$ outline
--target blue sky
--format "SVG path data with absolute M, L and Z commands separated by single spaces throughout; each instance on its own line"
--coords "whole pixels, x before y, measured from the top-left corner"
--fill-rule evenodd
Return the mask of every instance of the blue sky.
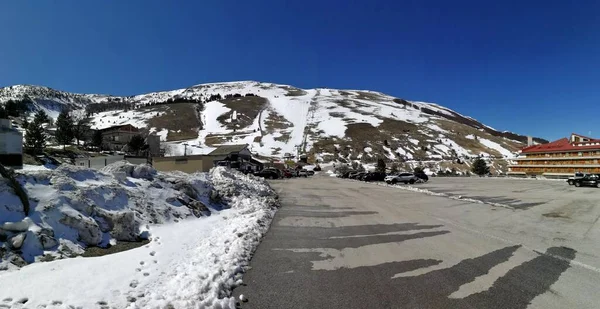
M 15 84 L 36 84 L 73 92 L 125 95 L 180 88 L 200 83 L 221 81 L 254 80 L 288 84 L 305 88 L 322 87 L 377 90 L 405 99 L 434 102 L 475 118 L 495 128 L 554 139 L 568 135 L 572 131 L 600 136 L 600 128 L 596 129 L 600 88 L 600 1 L 499 1 L 493 4 L 488 1 L 201 1 L 104 1 L 4 1 L 0 7 L 0 87 Z

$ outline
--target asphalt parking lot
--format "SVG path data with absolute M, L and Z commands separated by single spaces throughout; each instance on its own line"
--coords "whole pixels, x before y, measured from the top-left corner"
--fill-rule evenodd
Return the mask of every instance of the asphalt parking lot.
M 282 204 L 269 231 L 251 261 L 252 268 L 244 277 L 245 285 L 234 290 L 235 295 L 244 294 L 250 301 L 241 304 L 242 308 L 597 308 L 600 298 L 596 291 L 600 281 L 600 230 L 597 223 L 600 213 L 600 189 L 570 187 L 565 182 L 483 178 L 432 178 L 429 183 L 411 186 L 447 195 L 440 196 L 410 191 L 403 185 L 393 187 L 321 176 L 306 179 L 278 180 L 271 183 L 279 191 Z M 500 207 L 453 198 L 458 196 L 504 205 Z

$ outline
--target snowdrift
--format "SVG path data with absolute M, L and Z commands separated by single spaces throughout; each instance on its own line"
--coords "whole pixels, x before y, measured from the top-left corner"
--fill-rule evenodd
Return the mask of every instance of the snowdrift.
M 0 271 L 14 269 L 41 260 L 69 258 L 82 254 L 88 246 L 106 247 L 120 241 L 138 241 L 149 237 L 149 225 L 178 221 L 185 218 L 206 216 L 227 208 L 242 208 L 249 213 L 261 208 L 268 208 L 276 204 L 275 194 L 265 181 L 224 169 L 215 169 L 209 174 L 159 173 L 148 165 L 132 165 L 124 161 L 107 166 L 101 171 L 69 165 L 64 165 L 54 170 L 30 171 L 21 171 L 17 178 L 27 192 L 31 205 L 31 212 L 27 215 L 23 213 L 21 203 L 5 180 L 0 177 Z

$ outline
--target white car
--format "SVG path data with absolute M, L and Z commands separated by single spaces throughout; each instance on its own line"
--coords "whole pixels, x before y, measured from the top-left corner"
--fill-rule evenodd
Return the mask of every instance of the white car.
M 390 175 L 385 177 L 384 181 L 389 184 L 395 184 L 401 182 L 405 184 L 413 184 L 419 180 L 419 178 L 412 173 L 401 173 L 397 175 Z
M 298 177 L 303 177 L 307 178 L 308 176 L 308 171 L 304 169 L 300 170 L 298 172 Z

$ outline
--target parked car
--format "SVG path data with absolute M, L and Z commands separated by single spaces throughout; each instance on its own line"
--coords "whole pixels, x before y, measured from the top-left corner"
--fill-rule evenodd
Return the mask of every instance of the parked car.
M 415 175 L 412 173 L 401 173 L 397 175 L 390 175 L 385 177 L 384 181 L 389 184 L 395 184 L 401 182 L 405 184 L 413 184 L 419 180 L 420 178 Z
M 339 174 L 337 174 L 337 177 L 340 178 L 349 178 L 349 175 L 355 171 L 346 171 L 346 172 Z
M 579 179 L 585 176 L 587 174 L 583 173 L 578 173 L 580 172 L 576 173 L 575 174 L 573 177 L 569 177 L 567 180 L 568 184 L 570 185 L 574 185 L 575 182 L 574 181 L 575 179 Z
M 585 176 L 578 178 L 574 178 L 573 182 L 576 187 L 587 186 L 600 187 L 600 176 L 595 174 L 586 174 Z
M 307 172 L 309 176 L 312 176 L 316 173 L 312 170 L 311 170 L 307 171 Z
M 291 171 L 286 169 L 287 170 L 284 170 L 282 171 L 284 179 L 285 178 L 289 178 L 293 177 L 293 175 Z
M 415 176 L 421 180 L 422 182 L 426 182 L 430 179 L 429 178 L 424 172 L 418 172 L 420 173 L 415 173 Z
M 384 181 L 385 177 L 386 177 L 386 173 L 382 172 L 370 172 L 366 174 L 362 177 L 363 182 L 364 181 Z
M 280 178 L 280 174 L 278 170 L 273 168 L 266 168 L 259 172 L 254 173 L 255 176 L 263 177 L 267 179 L 276 179 Z
M 308 176 L 308 171 L 303 169 L 301 170 L 299 170 L 298 173 L 298 177 L 303 177 L 307 178 Z
M 364 172 L 358 172 L 356 173 L 352 174 L 348 177 L 351 179 L 353 179 L 360 180 L 366 173 Z

